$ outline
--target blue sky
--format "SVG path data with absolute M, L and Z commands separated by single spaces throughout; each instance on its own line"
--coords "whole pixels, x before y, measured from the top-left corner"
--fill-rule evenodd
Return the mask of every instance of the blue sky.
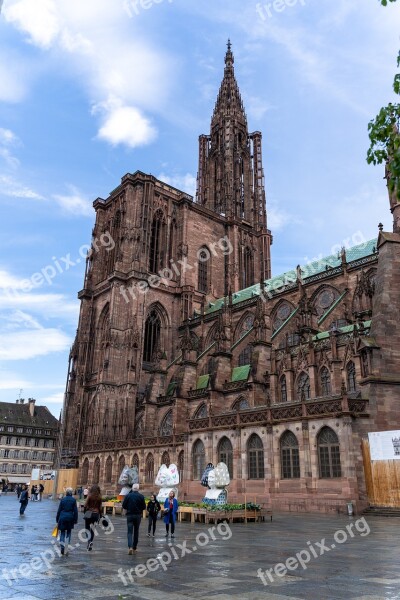
M 77 328 L 79 305 L 76 296 L 83 282 L 85 244 L 89 243 L 95 216 L 90 203 L 99 196 L 105 198 L 125 173 L 141 169 L 193 194 L 197 169 L 198 135 L 209 131 L 210 118 L 222 76 L 227 37 L 232 39 L 237 77 L 247 112 L 250 131 L 262 130 L 269 227 L 273 230 L 272 262 L 274 275 L 345 245 L 353 245 L 375 236 L 379 220 L 390 231 L 391 223 L 382 169 L 366 165 L 365 157 L 368 146 L 367 123 L 393 96 L 391 88 L 399 45 L 400 7 L 395 3 L 384 10 L 376 0 L 280 0 L 258 3 L 233 0 L 83 0 L 4 0 L 0 16 L 0 312 L 0 401 L 14 401 L 22 388 L 22 397 L 34 397 L 58 416 L 62 403 L 69 349 Z

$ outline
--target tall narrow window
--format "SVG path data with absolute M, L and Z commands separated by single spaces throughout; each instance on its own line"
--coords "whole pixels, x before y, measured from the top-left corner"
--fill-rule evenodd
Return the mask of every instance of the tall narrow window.
M 308 375 L 304 372 L 302 372 L 299 376 L 297 382 L 297 398 L 298 400 L 309 399 L 310 397 L 310 380 Z
M 199 259 L 198 266 L 198 289 L 200 292 L 207 293 L 209 285 L 208 278 L 208 265 L 209 253 L 206 249 L 202 249 L 198 255 Z
M 125 457 L 126 456 L 122 455 L 119 457 L 118 464 L 118 477 L 121 475 L 122 471 L 125 466 L 126 462 L 125 461 Z
M 112 470 L 113 462 L 111 457 L 110 455 L 107 459 L 106 463 L 105 480 L 107 482 L 111 482 L 112 480 Z
M 81 478 L 82 484 L 84 485 L 88 483 L 89 463 L 89 462 L 88 458 L 86 458 L 83 463 L 82 467 Z
M 145 327 L 144 346 L 143 359 L 144 362 L 152 362 L 153 358 L 153 354 L 156 347 L 159 341 L 160 335 L 161 324 L 160 319 L 156 311 L 153 310 L 149 315 L 146 320 Z
M 163 464 L 167 466 L 168 468 L 170 465 L 170 457 L 168 452 L 166 450 L 162 455 L 161 464 Z
M 233 477 L 233 450 L 232 445 L 230 441 L 227 437 L 223 437 L 220 441 L 218 447 L 218 456 L 219 462 L 222 462 L 226 464 L 228 469 L 231 480 Z
M 251 286 L 254 282 L 253 252 L 252 252 L 251 248 L 247 246 L 242 250 L 241 259 L 241 288 L 246 288 Z
M 251 363 L 252 355 L 252 346 L 248 344 L 242 351 L 239 356 L 238 365 L 239 366 L 243 366 L 248 365 Z
M 179 453 L 178 458 L 178 466 L 179 478 L 181 482 L 183 481 L 184 467 L 184 452 L 183 450 Z
M 331 395 L 331 379 L 329 370 L 325 367 L 323 367 L 320 372 L 320 377 L 321 395 L 323 396 L 327 396 Z
M 205 448 L 203 443 L 201 440 L 197 440 L 193 446 L 193 480 L 199 480 L 202 476 L 203 472 L 205 468 Z
M 287 391 L 286 376 L 284 375 L 282 375 L 280 379 L 280 401 L 283 402 L 287 402 Z
M 93 482 L 94 484 L 98 484 L 99 483 L 100 475 L 100 459 L 98 456 L 95 460 L 94 464 L 93 475 Z
M 145 472 L 145 479 L 146 483 L 153 483 L 154 481 L 154 457 L 152 453 L 149 453 L 146 459 Z
M 259 436 L 255 434 L 252 434 L 249 439 L 247 445 L 248 474 L 248 479 L 264 479 L 264 451 L 263 444 Z
M 281 456 L 281 469 L 282 479 L 291 479 L 300 477 L 300 470 L 299 455 L 298 442 L 296 437 L 291 431 L 287 431 L 282 435 L 280 444 Z
M 338 437 L 334 431 L 328 427 L 323 427 L 320 432 L 317 439 L 319 462 L 320 478 L 334 478 L 341 477 L 341 473 L 340 450 Z
M 149 265 L 150 272 L 157 273 L 163 266 L 164 259 L 165 235 L 165 223 L 164 216 L 161 210 L 160 210 L 155 213 L 152 223 L 150 248 Z
M 355 366 L 354 362 L 350 361 L 347 365 L 346 369 L 347 373 L 347 382 L 348 392 L 352 392 L 356 391 L 356 373 Z

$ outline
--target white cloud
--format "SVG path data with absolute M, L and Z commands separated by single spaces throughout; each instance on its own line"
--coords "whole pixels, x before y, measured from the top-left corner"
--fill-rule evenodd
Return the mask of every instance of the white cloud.
M 98 132 L 98 138 L 108 141 L 114 146 L 124 144 L 133 148 L 142 145 L 151 143 L 157 136 L 157 132 L 149 120 L 137 109 L 131 106 L 119 106 L 112 102 L 110 107 L 110 103 L 106 103 L 102 108 L 105 112 L 103 119 L 103 123 Z M 94 112 L 100 111 L 100 106 L 96 106 Z
M 6 21 L 10 23 L 23 32 L 27 34 L 30 42 L 40 47 L 45 48 L 50 47 L 58 34 L 60 27 L 56 13 L 54 0 L 36 0 L 33 2 L 30 0 L 20 0 L 17 2 L 7 4 L 4 8 L 4 14 Z
M 87 198 L 74 186 L 70 185 L 69 188 L 71 193 L 68 195 L 53 195 L 53 197 L 59 205 L 63 210 L 64 212 L 80 216 L 89 216 L 93 218 L 93 211 L 92 202 Z
M 29 70 L 19 63 L 18 60 L 12 57 L 8 57 L 6 62 L 3 58 L 3 64 L 0 59 L 0 79 L 1 83 L 0 88 L 0 101 L 14 103 L 19 102 L 25 98 L 27 90 L 32 74 L 29 74 Z
M 64 392 L 57 392 L 59 393 L 54 393 L 48 396 L 44 397 L 40 399 L 40 404 L 46 406 L 50 404 L 56 404 L 60 405 L 60 408 L 63 404 L 64 398 Z
M 44 200 L 43 196 L 21 183 L 11 176 L 5 175 L 0 175 L 0 195 L 11 197 L 20 198 L 32 199 L 39 200 Z
M 5 162 L 8 167 L 15 169 L 19 166 L 19 161 L 11 152 L 10 148 L 19 145 L 20 142 L 18 138 L 10 129 L 0 128 L 0 156 Z
M 156 178 L 191 195 L 195 197 L 196 191 L 196 184 L 197 182 L 196 177 L 189 173 L 183 175 L 179 175 L 175 174 L 173 175 L 168 175 L 164 173 L 160 173 Z
M 3 332 L 0 339 L 0 360 L 25 360 L 47 355 L 51 353 L 64 351 L 69 348 L 71 340 L 64 332 L 54 328 L 41 328 L 40 330 L 36 329 L 27 329 L 23 331 Z
M 16 394 L 20 389 L 26 389 L 30 387 L 31 383 L 17 374 L 13 372 L 8 370 L 0 369 L 0 390 L 15 390 Z
M 85 4 L 78 0 L 42 0 L 35 2 L 28 0 L 10 0 L 6 13 L 6 20 L 20 31 L 28 35 L 28 42 L 52 53 L 56 60 L 61 60 L 74 75 L 75 81 L 79 81 L 86 91 L 92 106 L 103 108 L 98 138 L 114 145 L 123 144 L 129 147 L 135 147 L 152 142 L 156 137 L 156 128 L 142 111 L 156 110 L 160 112 L 173 80 L 172 63 L 166 52 L 155 51 L 138 27 L 134 20 L 129 21 L 126 17 L 122 3 L 111 3 L 107 0 L 85 0 Z M 110 36 L 110 28 L 114 28 L 119 33 Z M 109 107 L 109 98 L 113 98 L 114 105 Z

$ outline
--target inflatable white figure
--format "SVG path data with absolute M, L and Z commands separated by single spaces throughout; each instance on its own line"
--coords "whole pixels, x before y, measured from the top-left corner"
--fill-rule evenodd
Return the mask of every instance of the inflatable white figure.
M 172 463 L 168 468 L 164 463 L 160 468 L 157 474 L 155 481 L 155 485 L 160 486 L 159 492 L 156 499 L 160 502 L 164 502 L 169 495 L 170 491 L 174 491 L 176 499 L 178 494 L 178 489 L 174 486 L 177 486 L 180 482 L 178 469 L 176 465 Z
M 131 491 L 132 484 L 139 483 L 139 476 L 138 467 L 135 465 L 131 467 L 125 466 L 122 471 L 119 479 L 118 484 L 123 486 L 119 494 L 118 499 L 121 500 Z
M 209 489 L 207 489 L 203 502 L 207 504 L 213 505 L 217 504 L 222 505 L 227 503 L 227 492 L 224 486 L 228 486 L 230 482 L 230 478 L 228 469 L 225 463 L 221 462 L 214 468 L 211 462 L 208 464 L 201 480 L 203 486 L 206 484 Z

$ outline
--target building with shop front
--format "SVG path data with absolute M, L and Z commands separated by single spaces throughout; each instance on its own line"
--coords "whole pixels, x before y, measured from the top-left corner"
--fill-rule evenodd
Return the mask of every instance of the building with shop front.
M 394 220 L 393 233 L 379 232 L 378 238 L 271 278 L 271 233 L 268 229 L 260 132 L 250 133 L 233 66 L 233 54 L 229 44 L 225 59 L 225 70 L 211 122 L 210 135 L 200 135 L 197 193 L 195 198 L 144 173 L 126 174 L 108 198 L 94 201 L 96 216 L 92 239 L 93 249 L 87 261 L 77 336 L 71 350 L 63 418 L 62 461 L 80 469 L 79 484 L 98 482 L 106 490 L 116 492 L 118 477 L 125 463 L 138 465 L 143 489 L 150 491 L 160 464 L 177 463 L 181 474 L 180 497 L 199 501 L 204 491 L 198 483 L 206 463 L 226 462 L 231 474 L 229 501 L 243 501 L 245 497 L 268 502 L 271 506 L 289 510 L 341 510 L 350 499 L 361 509 L 367 502 L 361 443 L 369 431 L 400 428 L 397 399 L 400 382 L 400 240 L 396 198 L 389 197 Z
M 14 403 L 0 402 L 0 482 L 4 485 L 8 482 L 10 490 L 18 483 L 26 483 L 30 481 L 32 469 L 40 469 L 45 470 L 52 469 L 54 465 L 57 442 L 59 434 L 59 422 L 45 406 L 37 406 L 35 400 L 30 398 L 27 402 L 23 399 L 19 399 Z

